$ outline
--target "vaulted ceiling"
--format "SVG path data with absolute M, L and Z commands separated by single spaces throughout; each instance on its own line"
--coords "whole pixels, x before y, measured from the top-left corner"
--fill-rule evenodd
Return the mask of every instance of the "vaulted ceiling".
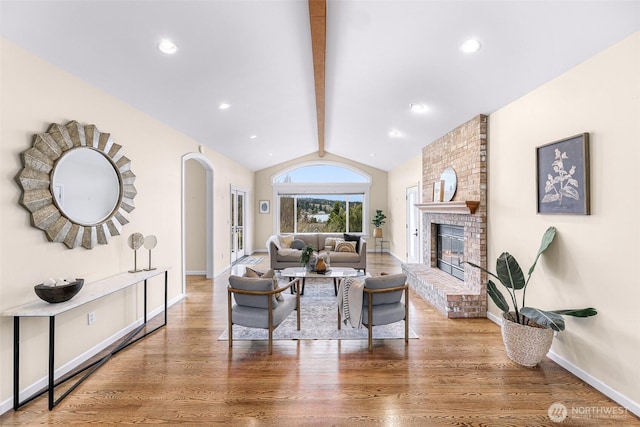
M 324 0 L 198 1 L 123 1 L 0 0 L 0 29 L 2 36 L 189 136 L 255 171 L 314 152 L 328 152 L 388 171 L 421 152 L 422 147 L 480 112 L 488 115 L 640 29 L 640 1 L 401 1 L 329 0 L 324 11 Z M 162 53 L 156 48 L 162 38 L 172 39 L 179 48 L 173 56 Z M 467 55 L 458 47 L 469 38 L 479 39 L 481 50 Z M 411 104 L 424 104 L 424 112 L 411 112 Z M 99 124 L 99 117 L 73 118 Z M 316 27 L 312 44 L 313 19 L 325 29 Z M 326 28 L 325 45 L 317 44 Z M 219 108 L 221 102 L 231 105 L 226 111 Z M 319 57 L 317 47 L 327 48 Z M 318 69 L 318 57 L 325 61 Z M 320 85 L 317 76 L 326 77 Z

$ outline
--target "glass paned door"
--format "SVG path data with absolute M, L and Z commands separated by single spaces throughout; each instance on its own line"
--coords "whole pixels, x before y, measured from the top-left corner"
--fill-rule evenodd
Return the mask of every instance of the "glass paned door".
M 245 247 L 244 234 L 245 218 L 246 214 L 245 210 L 246 192 L 232 188 L 231 193 L 231 241 L 230 245 L 231 249 L 231 263 L 234 263 L 241 258 L 245 256 Z
M 418 186 L 408 187 L 406 191 L 406 202 L 407 222 L 406 226 L 407 258 L 407 263 L 418 263 L 420 255 L 419 250 L 420 239 L 419 232 L 419 217 L 418 210 L 414 204 L 419 203 L 418 196 Z

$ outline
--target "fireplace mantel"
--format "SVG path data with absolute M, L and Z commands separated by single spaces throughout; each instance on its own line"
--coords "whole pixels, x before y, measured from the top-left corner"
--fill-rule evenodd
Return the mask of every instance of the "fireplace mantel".
M 466 214 L 474 214 L 480 202 L 476 201 L 453 201 L 449 202 L 435 202 L 416 204 L 414 205 L 423 212 L 432 213 Z

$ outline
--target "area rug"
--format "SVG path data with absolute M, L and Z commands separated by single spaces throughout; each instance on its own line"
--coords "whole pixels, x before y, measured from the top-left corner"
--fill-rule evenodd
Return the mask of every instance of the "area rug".
M 273 331 L 273 340 L 301 340 L 305 339 L 324 340 L 367 340 L 368 332 L 365 326 L 359 329 L 343 324 L 341 329 L 337 330 L 337 304 L 332 281 L 327 280 L 307 279 L 304 293 L 301 297 L 301 330 L 296 330 L 296 315 L 295 311 L 280 325 Z M 373 326 L 373 339 L 404 339 L 404 321 L 387 325 Z M 233 325 L 233 340 L 268 340 L 268 331 L 264 329 L 248 328 L 238 325 Z M 413 339 L 419 338 L 417 334 L 409 327 L 409 337 Z M 228 340 L 228 330 L 226 329 L 218 339 L 223 340 Z
M 238 264 L 258 264 L 262 262 L 263 258 L 264 257 L 256 256 L 248 256 L 238 260 Z

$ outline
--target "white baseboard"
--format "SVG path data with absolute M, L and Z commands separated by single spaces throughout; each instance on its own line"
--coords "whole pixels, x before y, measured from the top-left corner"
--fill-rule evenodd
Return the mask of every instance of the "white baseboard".
M 492 321 L 498 325 L 502 326 L 502 319 L 494 314 L 487 311 L 487 318 Z
M 547 354 L 548 357 L 559 365 L 599 391 L 637 416 L 640 416 L 640 403 L 636 402 L 594 377 L 588 373 L 552 351 Z
M 55 378 L 59 378 L 69 372 L 81 365 L 88 360 L 108 347 L 114 344 L 143 323 L 143 318 L 141 317 L 128 326 L 117 332 L 103 341 L 56 369 L 54 373 Z M 20 402 L 40 390 L 48 386 L 48 377 L 45 376 L 28 386 L 20 392 Z M 13 395 L 0 404 L 0 415 L 14 408 L 13 407 Z M 156 309 L 148 313 L 148 318 L 150 319 L 161 313 L 165 307 L 161 306 Z M 184 294 L 181 294 L 167 302 L 168 308 L 184 298 Z
M 187 271 L 186 270 L 185 275 L 189 276 L 190 275 L 206 275 L 206 271 L 204 270 L 202 271 Z
M 637 416 L 640 416 L 640 403 L 636 402 L 619 392 L 609 386 L 582 369 L 552 351 L 550 351 L 546 356 L 571 373 L 628 410 Z M 498 325 L 502 325 L 502 319 L 494 314 L 487 311 L 487 317 L 492 321 Z

